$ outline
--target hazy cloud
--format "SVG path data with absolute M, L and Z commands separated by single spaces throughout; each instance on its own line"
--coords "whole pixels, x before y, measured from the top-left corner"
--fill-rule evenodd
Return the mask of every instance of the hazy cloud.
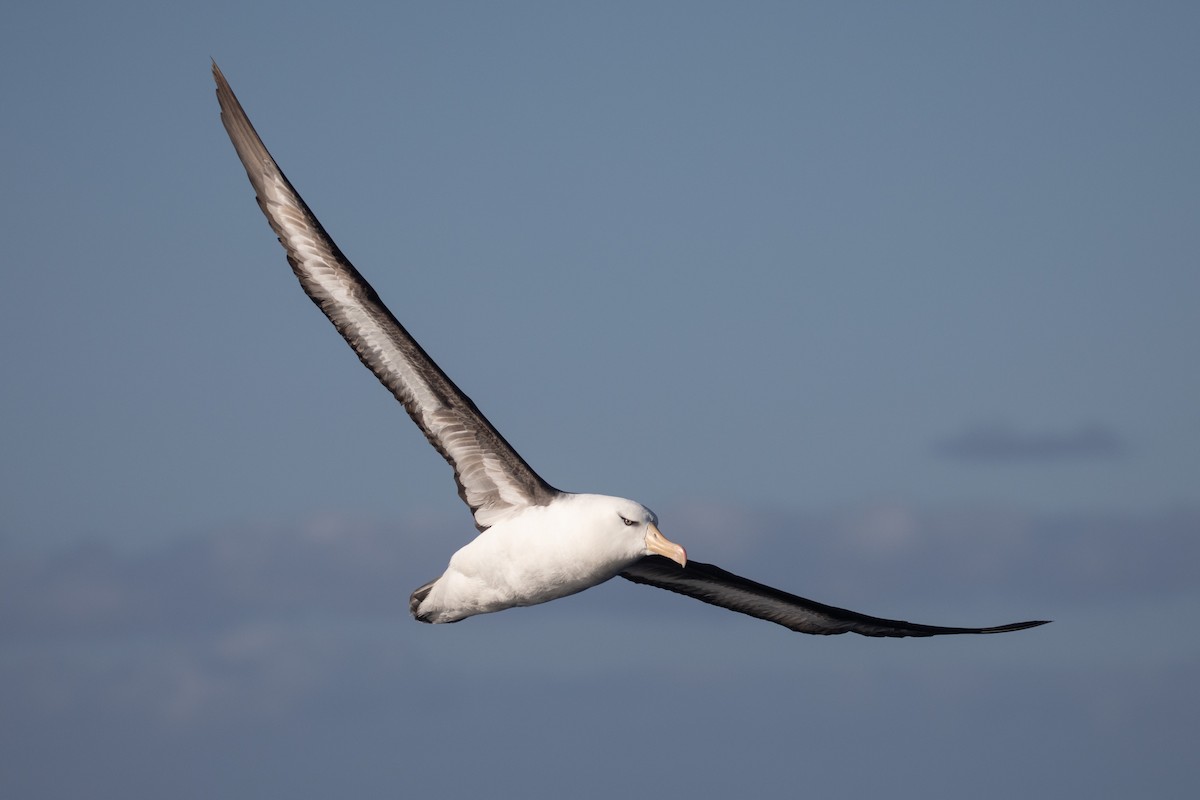
M 9 642 L 144 636 L 214 635 L 254 623 L 324 618 L 387 619 L 408 626 L 407 597 L 412 588 L 436 575 L 465 536 L 461 530 L 431 522 L 380 523 L 321 520 L 305 524 L 225 530 L 177 541 L 156 550 L 127 552 L 92 543 L 49 554 L 7 554 L 0 561 L 0 637 Z M 1176 591 L 1200 584 L 1200 512 L 1185 509 L 1142 515 L 1042 515 L 972 509 L 923 510 L 896 504 L 825 514 L 786 514 L 769 510 L 708 507 L 716 526 L 745 542 L 734 548 L 716 548 L 704 533 L 693 543 L 682 526 L 678 535 L 696 559 L 713 561 L 752 578 L 827 602 L 875 604 L 901 599 L 922 601 L 988 591 L 1040 602 L 1082 600 L 1116 592 L 1128 597 Z M 639 590 L 617 581 L 620 590 L 588 603 L 590 612 L 620 614 L 623 594 Z M 644 613 L 672 613 L 672 607 L 635 596 Z
M 407 591 L 441 569 L 463 530 L 416 520 L 388 524 L 328 520 L 299 525 L 222 530 L 140 553 L 87 544 L 54 554 L 0 553 L 0 742 L 12 767 L 0 780 L 5 796 L 72 796 L 99 784 L 127 796 L 227 796 L 295 778 L 289 797 L 330 796 L 365 769 L 373 786 L 450 775 L 482 792 L 489 769 L 454 772 L 464 750 L 496 768 L 532 763 L 524 741 L 538 741 L 536 761 L 562 771 L 533 796 L 554 796 L 550 785 L 594 766 L 577 752 L 605 752 L 626 735 L 629 719 L 681 761 L 730 731 L 752 731 L 761 746 L 805 747 L 821 760 L 837 759 L 843 741 L 862 746 L 862 730 L 882 732 L 872 748 L 889 754 L 912 735 L 908 720 L 941 714 L 911 751 L 901 747 L 897 768 L 927 749 L 955 747 L 935 732 L 967 729 L 978 719 L 1010 721 L 991 750 L 1067 719 L 1088 727 L 1089 748 L 1121 753 L 1141 745 L 1161 760 L 1174 742 L 1193 741 L 1194 716 L 1171 711 L 1194 701 L 1195 647 L 1176 635 L 1176 618 L 1193 613 L 1200 561 L 1200 513 L 1189 511 L 1125 517 L 1055 517 L 974 510 L 925 510 L 896 505 L 800 516 L 759 509 L 704 508 L 719 529 L 740 526 L 744 544 L 712 559 L 747 575 L 823 601 L 936 623 L 991 624 L 1034 615 L 1058 619 L 1052 628 L 1004 639 L 905 642 L 801 637 L 660 591 L 618 582 L 554 603 L 448 626 L 420 626 L 407 618 Z M 51 755 L 73 765 L 69 771 L 39 769 Z M 581 796 L 612 796 L 614 784 Z M 760 751 L 743 744 L 742 760 Z
M 373 522 L 322 519 L 296 524 L 228 529 L 181 539 L 151 551 L 121 551 L 99 543 L 87 543 L 51 554 L 10 554 L 0 561 L 0 633 L 12 637 L 80 636 L 93 637 L 220 630 L 253 619 L 288 619 L 313 614 L 347 616 L 388 614 L 407 608 L 408 591 L 437 574 L 448 554 L 461 545 L 466 535 L 423 522 L 386 525 Z
M 1060 431 L 1022 432 L 1006 422 L 988 422 L 973 425 L 934 444 L 934 451 L 941 455 L 964 460 L 1000 462 L 1111 458 L 1124 455 L 1127 450 L 1125 442 L 1115 433 L 1102 425 L 1090 424 L 1072 430 Z

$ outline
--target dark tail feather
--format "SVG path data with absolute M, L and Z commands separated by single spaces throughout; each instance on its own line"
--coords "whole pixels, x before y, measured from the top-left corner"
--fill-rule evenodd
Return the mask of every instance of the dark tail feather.
M 413 617 L 419 621 L 428 623 L 429 619 L 418 612 L 421 604 L 427 596 L 438 579 L 434 579 L 416 589 L 410 596 L 410 611 Z

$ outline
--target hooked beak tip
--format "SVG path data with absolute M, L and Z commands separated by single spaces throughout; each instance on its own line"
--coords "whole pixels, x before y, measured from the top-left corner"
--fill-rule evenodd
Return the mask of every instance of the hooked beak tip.
M 656 525 L 652 524 L 648 528 L 645 539 L 646 548 L 649 552 L 663 556 L 674 561 L 684 568 L 687 563 L 687 552 L 682 546 L 667 539 L 658 529 Z

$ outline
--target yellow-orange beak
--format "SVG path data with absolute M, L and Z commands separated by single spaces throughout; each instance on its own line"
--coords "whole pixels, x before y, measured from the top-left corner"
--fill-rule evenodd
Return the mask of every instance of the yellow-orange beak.
M 645 538 L 646 547 L 652 553 L 659 554 L 676 562 L 682 566 L 686 566 L 687 556 L 685 549 L 681 546 L 667 539 L 652 522 L 648 526 Z

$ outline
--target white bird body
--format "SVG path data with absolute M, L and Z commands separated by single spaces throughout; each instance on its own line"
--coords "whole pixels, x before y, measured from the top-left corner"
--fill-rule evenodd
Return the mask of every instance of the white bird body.
M 548 506 L 529 506 L 520 513 L 486 529 L 452 556 L 444 574 L 430 584 L 422 597 L 420 588 L 414 595 L 413 614 L 423 621 L 438 623 L 458 621 L 469 616 L 542 603 L 573 594 L 613 578 L 636 561 L 654 552 L 646 544 L 647 527 L 656 531 L 656 515 L 632 500 L 593 494 L 565 494 Z

